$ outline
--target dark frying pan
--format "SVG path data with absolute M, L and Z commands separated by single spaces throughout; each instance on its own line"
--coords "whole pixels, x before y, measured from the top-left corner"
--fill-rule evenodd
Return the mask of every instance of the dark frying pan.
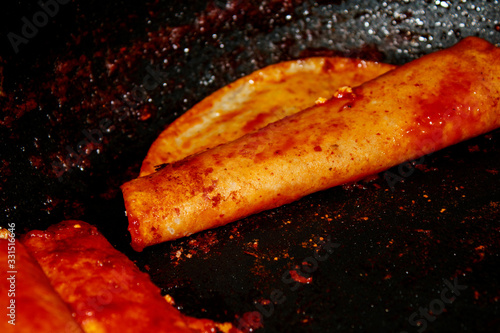
M 500 130 L 426 156 L 415 165 L 403 164 L 373 178 L 311 195 L 298 202 L 252 216 L 227 226 L 145 249 L 141 254 L 132 251 L 119 185 L 135 177 L 150 144 L 165 126 L 211 92 L 260 67 L 283 60 L 316 55 L 340 55 L 401 64 L 453 44 L 465 36 L 478 36 L 500 45 L 500 13 L 498 1 L 362 1 L 358 2 L 292 1 L 192 1 L 187 4 L 151 0 L 143 3 L 53 0 L 41 3 L 18 1 L 2 9 L 1 84 L 1 224 L 14 223 L 19 234 L 35 228 L 41 229 L 65 219 L 82 219 L 97 226 L 115 246 L 138 264 L 186 314 L 226 321 L 267 332 L 394 331 L 420 332 L 424 331 L 500 331 L 500 241 L 499 226 L 500 194 Z

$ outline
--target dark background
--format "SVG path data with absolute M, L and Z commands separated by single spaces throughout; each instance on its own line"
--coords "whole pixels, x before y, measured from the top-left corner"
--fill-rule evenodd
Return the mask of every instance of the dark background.
M 337 187 L 223 227 L 146 249 L 140 254 L 132 252 L 119 185 L 138 175 L 140 164 L 153 140 L 165 126 L 213 91 L 254 70 L 279 61 L 317 55 L 339 55 L 402 64 L 430 52 L 450 46 L 466 36 L 479 36 L 500 46 L 500 12 L 495 1 L 470 1 L 455 3 L 442 1 L 388 2 L 236 1 L 193 1 L 188 4 L 166 1 L 72 1 L 59 7 L 57 14 L 15 53 L 6 35 L 11 32 L 21 35 L 24 17 L 31 21 L 41 7 L 36 1 L 8 2 L 0 11 L 0 52 L 2 73 L 0 107 L 1 226 L 14 222 L 19 235 L 34 228 L 41 229 L 65 219 L 81 219 L 97 226 L 118 249 L 124 252 L 166 292 L 186 314 L 239 323 L 237 318 L 256 310 L 255 304 L 263 304 L 267 310 L 273 291 L 282 291 L 286 300 L 263 314 L 263 332 L 395 331 L 419 331 L 409 320 L 412 313 L 437 302 L 447 279 L 467 287 L 431 321 L 427 319 L 427 332 L 465 331 L 484 332 L 499 331 L 499 263 L 500 152 L 499 130 L 424 157 L 421 164 L 409 170 L 397 166 L 389 171 L 406 176 L 391 187 L 382 174 L 354 184 Z M 341 245 L 313 270 L 311 283 L 298 286 L 281 277 L 313 254 L 321 236 Z M 141 99 L 134 95 L 150 68 L 160 73 L 162 83 Z M 93 133 L 94 143 L 90 141 L 84 133 Z

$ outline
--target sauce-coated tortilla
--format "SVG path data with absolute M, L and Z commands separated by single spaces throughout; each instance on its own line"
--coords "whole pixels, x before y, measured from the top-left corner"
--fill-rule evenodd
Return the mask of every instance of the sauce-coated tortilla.
M 330 98 L 335 91 L 343 86 L 356 86 L 395 68 L 393 65 L 340 57 L 314 57 L 303 59 L 283 62 L 265 67 L 218 90 L 204 99 L 180 117 L 164 130 L 151 146 L 141 168 L 140 176 L 153 173 L 158 165 L 175 162 L 193 154 L 236 139 L 276 121 L 313 105 L 317 100 Z
M 5 333 L 9 332 L 30 333 L 35 332 L 48 333 L 82 333 L 81 329 L 74 319 L 69 309 L 55 290 L 39 265 L 19 240 L 11 237 L 6 229 L 0 229 L 0 259 L 1 265 L 0 280 L 0 304 L 3 312 L 0 324 L 0 331 Z
M 206 319 L 200 319 L 184 316 L 161 296 L 159 288 L 152 283 L 147 274 L 140 271 L 126 256 L 115 249 L 96 228 L 82 221 L 64 221 L 50 227 L 45 231 L 32 231 L 25 235 L 22 240 L 30 252 L 37 260 L 58 293 L 69 306 L 85 332 L 117 332 L 121 333 L 152 332 L 170 332 L 174 333 L 201 332 L 216 332 L 216 327 L 226 332 L 235 331 L 230 324 L 218 324 Z
M 139 251 L 150 245 L 186 236 L 199 231 L 223 225 L 255 213 L 291 202 L 311 193 L 356 180 L 380 172 L 400 163 L 490 131 L 500 126 L 500 50 L 493 45 L 481 39 L 470 37 L 448 49 L 425 56 L 352 89 L 341 89 L 330 100 L 285 118 L 238 139 L 168 165 L 156 173 L 130 181 L 122 186 L 132 239 L 132 246 Z

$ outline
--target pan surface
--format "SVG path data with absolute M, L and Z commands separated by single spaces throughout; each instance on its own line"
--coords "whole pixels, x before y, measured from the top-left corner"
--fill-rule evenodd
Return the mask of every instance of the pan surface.
M 500 332 L 500 221 L 500 130 L 426 156 L 414 164 L 404 164 L 366 180 L 317 193 L 292 204 L 251 216 L 241 221 L 180 240 L 151 247 L 140 253 L 132 251 L 119 185 L 138 175 L 140 164 L 152 142 L 165 126 L 213 91 L 257 69 L 276 62 L 314 55 L 340 55 L 401 64 L 451 45 L 467 36 L 478 36 L 500 46 L 500 14 L 498 1 L 355 1 L 194 1 L 184 4 L 158 0 L 136 3 L 121 1 L 60 1 L 16 2 L 2 11 L 1 28 L 0 134 L 1 156 L 1 226 L 15 222 L 18 235 L 33 229 L 43 229 L 64 219 L 82 219 L 98 227 L 116 248 L 124 252 L 162 288 L 185 314 L 232 322 L 245 329 L 265 332 L 396 331 L 419 332 L 473 331 Z

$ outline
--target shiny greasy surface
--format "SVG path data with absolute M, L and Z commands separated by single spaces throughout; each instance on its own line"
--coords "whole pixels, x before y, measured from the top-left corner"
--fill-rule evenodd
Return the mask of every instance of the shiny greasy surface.
M 344 86 L 357 86 L 382 74 L 396 67 L 386 64 L 340 57 L 317 57 L 279 63 L 263 68 L 220 89 L 203 100 L 171 124 L 153 143 L 142 165 L 140 177 L 155 172 L 155 166 L 180 160 L 190 155 L 236 139 L 276 121 L 313 105 L 319 99 L 328 99 L 338 89 Z
M 39 332 L 81 333 L 82 331 L 79 326 L 74 320 L 69 309 L 52 286 L 39 265 L 19 240 L 15 242 L 9 242 L 9 237 L 0 236 L 0 265 L 1 269 L 0 276 L 0 305 L 2 309 L 3 315 L 0 321 L 0 329 L 3 333 L 12 332 L 26 333 Z M 7 316 L 12 299 L 14 303 L 14 317 Z M 15 258 L 9 257 L 9 251 L 15 253 Z M 14 275 L 14 280 L 6 280 Z M 11 261 L 14 267 L 8 267 Z M 10 319 L 15 325 L 9 324 Z
M 109 243 L 93 226 L 81 221 L 64 221 L 51 227 L 46 231 L 32 231 L 23 237 L 23 242 L 39 263 L 55 289 L 68 304 L 75 318 L 86 332 L 215 332 L 215 325 L 212 321 L 185 317 L 162 297 L 158 288 L 151 281 L 148 275 L 140 271 L 126 256 L 115 249 Z M 49 312 L 58 310 L 48 306 Z
M 414 167 L 406 163 L 389 170 L 398 177 L 395 184 L 386 181 L 384 172 L 373 179 L 316 193 L 288 205 L 248 217 L 242 221 L 155 246 L 138 253 L 132 251 L 119 184 L 136 177 L 148 149 L 167 124 L 214 91 L 266 65 L 310 55 L 339 55 L 401 64 L 453 44 L 465 36 L 480 36 L 500 47 L 500 21 L 497 0 L 431 1 L 307 1 L 154 1 L 91 0 L 68 2 L 15 56 L 7 38 L 2 38 L 0 52 L 13 54 L 2 58 L 4 95 L 0 100 L 5 116 L 0 118 L 1 171 L 0 225 L 16 222 L 17 234 L 45 228 L 64 219 L 82 219 L 95 225 L 115 247 L 128 255 L 165 293 L 172 295 L 184 313 L 229 322 L 256 308 L 255 304 L 268 304 L 273 289 L 284 291 L 287 300 L 263 315 L 264 333 L 317 331 L 414 332 L 420 329 L 408 316 L 427 306 L 443 288 L 442 280 L 455 278 L 469 287 L 441 312 L 427 321 L 427 331 L 496 331 L 499 325 L 500 255 L 498 224 L 500 201 L 500 130 L 493 132 L 426 156 Z M 313 283 L 297 289 L 281 280 L 281 274 L 311 255 L 314 242 L 326 233 L 343 245 L 313 273 Z M 67 145 L 76 151 L 84 136 L 81 131 L 96 129 L 105 117 L 114 125 L 103 133 L 101 144 L 86 147 L 85 154 L 66 163 L 60 180 L 51 164 L 67 157 Z M 0 11 L 3 32 L 20 32 L 23 15 L 29 19 L 41 8 L 36 1 L 18 0 L 4 4 L 19 6 L 18 12 Z M 151 101 L 131 99 L 134 87 L 140 86 L 150 64 L 163 73 L 162 85 L 150 92 Z M 128 98 L 131 107 L 122 109 L 124 98 Z
M 122 186 L 134 249 L 141 250 L 146 246 L 186 236 L 198 231 L 223 225 L 249 215 L 294 201 L 310 193 L 369 176 L 401 163 L 492 130 L 500 125 L 500 97 L 499 50 L 485 41 L 477 38 L 468 38 L 451 48 L 419 59 L 349 91 L 343 90 L 324 103 L 298 113 L 234 141 L 166 166 L 157 173 L 128 182 Z

